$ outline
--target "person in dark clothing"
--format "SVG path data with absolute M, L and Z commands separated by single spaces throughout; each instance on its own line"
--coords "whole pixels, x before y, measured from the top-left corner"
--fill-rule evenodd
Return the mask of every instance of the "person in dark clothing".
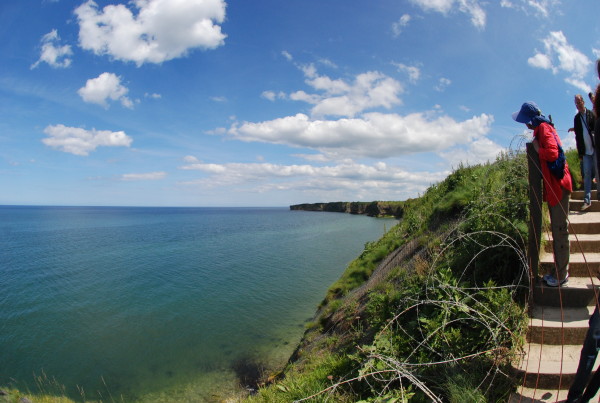
M 600 84 L 597 87 L 594 97 L 593 107 L 593 111 L 596 119 L 595 120 L 594 133 L 600 133 Z M 600 80 L 600 59 L 598 59 L 596 63 L 598 76 Z M 600 141 L 595 143 L 596 151 L 597 156 L 600 151 Z M 597 172 L 600 172 L 600 158 L 597 158 Z M 598 194 L 598 200 L 600 200 L 600 191 Z
M 589 320 L 589 325 L 581 352 L 577 371 L 573 383 L 568 391 L 567 403 L 586 403 L 595 396 L 600 388 L 600 371 L 596 371 L 591 379 L 588 381 L 600 349 L 600 314 L 599 310 L 600 304 L 600 294 L 596 293 L 596 308 Z M 594 131 L 600 134 L 600 119 L 598 119 L 600 108 L 600 85 L 598 85 L 594 99 L 594 108 L 595 120 Z M 600 58 L 597 61 L 597 73 L 600 80 Z M 597 140 L 595 151 L 597 155 L 600 148 Z M 600 199 L 600 192 L 598 196 Z
M 600 189 L 600 183 L 598 180 L 598 166 L 594 132 L 595 122 L 595 118 L 594 113 L 585 107 L 585 102 L 581 94 L 575 95 L 575 102 L 578 112 L 574 118 L 574 127 L 569 129 L 569 132 L 574 131 L 579 158 L 582 162 L 583 168 L 584 194 L 584 203 L 581 210 L 587 210 L 591 205 L 591 191 L 593 179 L 595 177 L 599 191 Z
M 600 346 L 600 314 L 598 308 L 598 301 L 596 301 L 596 308 L 589 320 L 589 327 L 581 351 L 580 359 L 574 381 L 569 390 L 566 403 L 586 403 L 597 394 L 600 387 L 600 371 L 596 371 L 593 377 L 588 381 L 597 357 Z

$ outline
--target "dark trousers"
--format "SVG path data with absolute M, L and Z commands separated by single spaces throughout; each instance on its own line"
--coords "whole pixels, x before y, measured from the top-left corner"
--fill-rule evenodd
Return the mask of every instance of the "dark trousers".
M 597 371 L 588 384 L 588 380 L 593 368 L 600 346 L 600 314 L 597 306 L 589 320 L 589 327 L 582 347 L 578 369 L 574 381 L 569 390 L 568 395 L 567 402 L 588 402 L 598 391 L 600 387 L 600 371 Z

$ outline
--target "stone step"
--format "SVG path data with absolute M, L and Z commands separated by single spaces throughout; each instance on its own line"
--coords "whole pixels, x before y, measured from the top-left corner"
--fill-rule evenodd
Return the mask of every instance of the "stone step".
M 580 307 L 593 306 L 596 300 L 595 295 L 595 289 L 599 293 L 598 286 L 600 283 L 599 279 L 592 279 L 584 277 L 570 277 L 568 282 L 565 285 L 557 287 L 548 287 L 540 278 L 536 283 L 534 289 L 534 300 L 535 306 L 541 305 L 551 307 L 576 308 Z
M 572 344 L 582 344 L 588 328 L 589 319 L 595 308 L 594 306 L 590 306 L 573 308 L 568 307 L 561 309 L 557 307 L 535 306 L 532 311 L 527 336 L 527 341 L 531 343 L 558 345 L 565 343 Z
M 572 212 L 577 212 L 581 211 L 581 209 L 584 203 L 583 200 L 575 200 L 571 199 L 569 205 L 569 210 Z M 600 210 L 600 202 L 598 202 L 594 197 L 591 201 L 591 205 L 587 210 L 586 208 L 585 212 L 599 212 Z
M 595 253 L 591 252 L 587 253 L 581 253 L 577 251 L 571 250 L 569 266 L 569 273 L 570 277 L 584 277 L 588 278 L 593 277 L 597 277 L 600 272 L 600 253 Z M 544 252 L 540 257 L 540 266 L 539 273 L 543 274 L 555 271 L 555 267 L 553 255 L 552 253 Z
M 571 254 L 577 253 L 581 253 L 596 252 L 600 253 L 600 234 L 569 234 L 569 237 Z M 544 242 L 544 251 L 551 253 L 552 251 L 553 240 L 551 235 L 548 234 L 549 239 Z
M 570 213 L 568 218 L 569 220 L 569 230 L 570 234 L 596 234 L 600 233 L 600 212 L 589 211 L 587 210 L 583 212 L 575 211 Z
M 508 403 L 524 403 L 563 402 L 566 400 L 568 393 L 567 389 L 562 390 L 552 389 L 529 388 L 521 387 L 509 397 Z M 600 394 L 600 391 L 595 397 L 590 400 L 596 402 Z
M 576 190 L 571 193 L 571 200 L 583 200 L 584 196 L 584 191 L 582 190 Z M 591 193 L 591 197 L 593 200 L 597 200 L 597 190 L 592 190 Z M 593 189 L 595 186 L 596 185 L 592 185 Z
M 509 403 L 559 402 L 564 401 L 577 369 L 582 344 L 588 329 L 589 318 L 595 309 L 596 297 L 595 291 L 599 292 L 600 280 L 596 277 L 600 272 L 600 204 L 597 200 L 597 190 L 592 192 L 592 206 L 584 212 L 580 211 L 583 201 L 583 191 L 576 191 L 571 194 L 569 221 L 570 258 L 569 271 L 570 275 L 569 282 L 563 286 L 555 288 L 547 287 L 539 278 L 534 287 L 534 306 L 528 328 L 527 339 L 522 358 L 515 370 L 524 384 L 509 398 Z M 551 236 L 544 234 L 545 243 L 540 258 L 540 274 L 554 271 Z M 598 359 L 596 370 L 600 364 Z
M 582 345 L 550 345 L 534 343 L 526 343 L 520 360 L 515 364 L 513 368 L 518 379 L 522 380 L 521 384 L 528 388 L 563 390 L 568 389 L 572 383 L 576 372 L 579 361 L 581 349 Z M 598 359 L 595 365 L 596 370 L 600 362 Z

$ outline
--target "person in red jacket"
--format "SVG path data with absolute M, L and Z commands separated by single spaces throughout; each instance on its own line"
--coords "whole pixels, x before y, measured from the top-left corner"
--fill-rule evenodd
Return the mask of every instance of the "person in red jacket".
M 556 161 L 559 155 L 559 148 L 562 144 L 550 120 L 544 116 L 538 106 L 532 102 L 527 102 L 522 105 L 520 110 L 511 115 L 515 121 L 525 124 L 533 133 L 534 138 L 532 143 L 534 148 L 538 153 L 542 172 L 544 194 L 543 198 L 548 204 L 550 213 L 555 269 L 552 273 L 547 273 L 543 278 L 548 286 L 554 287 L 564 284 L 568 281 L 568 276 L 570 248 L 567 217 L 569 209 L 569 201 L 572 190 L 572 181 L 567 162 L 564 162 L 563 177 L 559 178 L 552 173 L 548 164 Z

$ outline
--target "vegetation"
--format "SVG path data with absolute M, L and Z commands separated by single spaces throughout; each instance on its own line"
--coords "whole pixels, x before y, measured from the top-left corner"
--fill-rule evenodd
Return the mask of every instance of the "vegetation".
M 75 403 L 75 401 L 65 396 L 67 395 L 65 387 L 54 379 L 49 377 L 44 372 L 40 375 L 34 375 L 34 391 L 25 391 L 15 388 L 8 388 L 0 387 L 0 402 L 13 403 L 26 403 L 30 402 L 35 403 Z M 82 400 L 85 400 L 85 396 L 81 390 L 82 396 Z
M 366 244 L 364 251 L 328 291 L 315 320 L 306 331 L 303 341 L 285 369 L 248 400 L 252 402 L 326 401 L 379 402 L 504 402 L 518 381 L 511 377 L 510 362 L 522 345 L 527 324 L 526 299 L 529 288 L 526 260 L 528 205 L 527 162 L 525 153 L 504 153 L 494 163 L 467 167 L 461 165 L 441 183 L 433 185 L 421 197 L 403 202 L 403 220 L 378 241 Z M 575 185 L 580 182 L 579 166 L 575 150 L 567 153 Z

